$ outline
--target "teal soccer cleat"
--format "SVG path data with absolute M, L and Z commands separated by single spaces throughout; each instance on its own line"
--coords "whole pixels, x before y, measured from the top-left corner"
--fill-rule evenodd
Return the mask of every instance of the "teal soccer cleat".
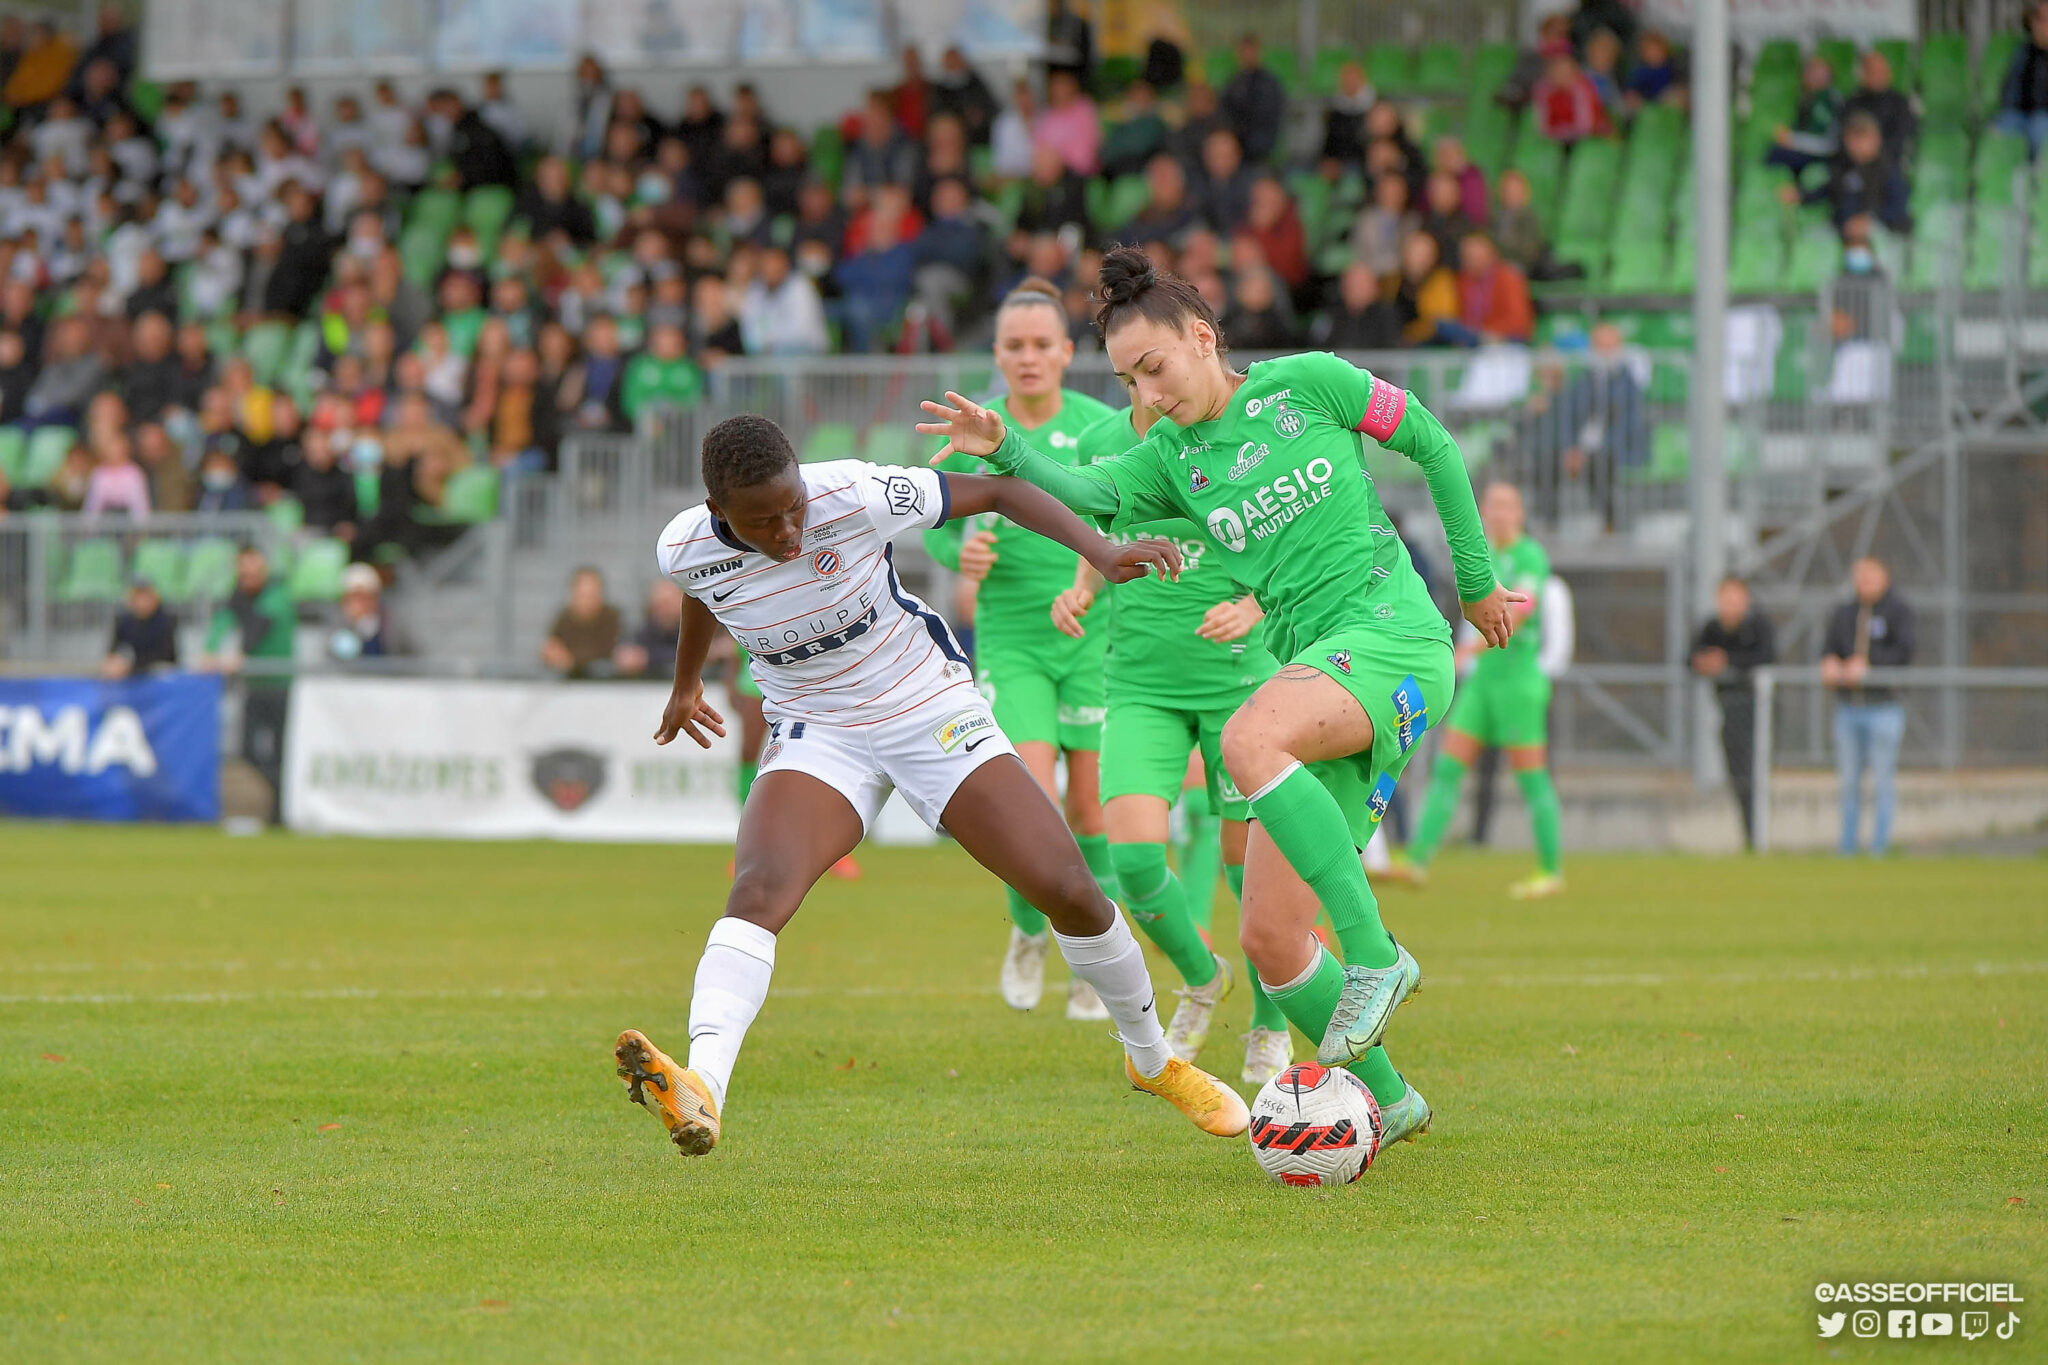
M 1395 1008 L 1421 988 L 1421 970 L 1411 955 L 1397 944 L 1397 962 L 1386 969 L 1374 969 L 1348 964 L 1344 969 L 1345 981 L 1335 1011 L 1317 1050 L 1317 1062 L 1330 1067 L 1348 1066 L 1362 1058 L 1379 1043 Z

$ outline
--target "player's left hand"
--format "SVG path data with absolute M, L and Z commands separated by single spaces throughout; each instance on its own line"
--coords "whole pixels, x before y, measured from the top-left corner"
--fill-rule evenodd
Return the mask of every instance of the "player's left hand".
M 1086 588 L 1072 587 L 1061 592 L 1053 601 L 1050 611 L 1052 622 L 1059 631 L 1073 638 L 1085 638 L 1085 631 L 1080 619 L 1091 610 L 1096 595 Z
M 1147 538 L 1109 547 L 1111 553 L 1103 559 L 1091 559 L 1092 566 L 1110 583 L 1125 583 L 1152 573 L 1177 582 L 1180 576 L 1183 561 L 1178 546 L 1169 540 Z
M 1528 595 L 1497 585 L 1484 599 L 1461 604 L 1464 617 L 1491 647 L 1506 648 L 1521 616 L 1527 613 L 1514 610 L 1533 601 Z
M 686 685 L 679 685 L 673 690 L 654 738 L 658 745 L 667 745 L 680 733 L 685 733 L 701 748 L 711 748 L 711 740 L 704 735 L 704 729 L 721 738 L 726 734 L 723 716 L 707 702 L 701 681 L 694 680 Z
M 1254 598 L 1247 596 L 1241 599 L 1217 603 L 1208 609 L 1201 623 L 1195 632 L 1199 638 L 1219 642 L 1228 642 L 1245 638 L 1263 619 L 1263 613 Z
M 944 402 L 925 400 L 919 406 L 936 420 L 916 424 L 916 430 L 921 434 L 947 437 L 947 445 L 931 458 L 930 464 L 937 465 L 954 453 L 985 457 L 993 453 L 1002 443 L 1007 433 L 1002 416 L 992 409 L 980 406 L 956 392 L 947 391 Z

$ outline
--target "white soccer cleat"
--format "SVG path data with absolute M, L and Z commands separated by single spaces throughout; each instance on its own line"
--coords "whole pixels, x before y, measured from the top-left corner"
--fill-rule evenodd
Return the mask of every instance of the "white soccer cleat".
M 1275 1030 L 1255 1028 L 1244 1035 L 1245 1057 L 1241 1078 L 1244 1084 L 1262 1087 L 1287 1068 L 1293 1061 L 1292 1036 L 1287 1028 Z
M 1089 983 L 1077 976 L 1070 978 L 1066 1015 L 1070 1021 L 1104 1021 L 1111 1017 L 1096 991 Z
M 1200 987 L 1183 987 L 1174 992 L 1181 999 L 1165 1034 L 1169 1050 L 1181 1061 L 1194 1063 L 1207 1040 L 1215 1007 L 1229 994 L 1232 987 L 1232 973 L 1228 961 L 1216 955 L 1217 972 L 1211 981 Z
M 1050 934 L 1027 935 L 1013 925 L 1009 945 L 1001 969 L 1001 992 L 1006 1004 L 1018 1011 L 1030 1011 L 1039 1004 L 1043 993 L 1045 963 L 1050 944 Z

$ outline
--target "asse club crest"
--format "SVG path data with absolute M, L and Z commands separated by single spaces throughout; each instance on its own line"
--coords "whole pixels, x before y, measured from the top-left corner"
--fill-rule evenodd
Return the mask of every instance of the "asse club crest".
M 588 750 L 564 747 L 533 755 L 530 773 L 531 784 L 541 796 L 564 813 L 574 813 L 600 792 L 605 785 L 607 764 L 604 755 Z
M 1276 405 L 1273 414 L 1273 422 L 1276 432 L 1283 438 L 1292 439 L 1298 437 L 1305 428 L 1305 422 L 1300 412 L 1284 405 Z

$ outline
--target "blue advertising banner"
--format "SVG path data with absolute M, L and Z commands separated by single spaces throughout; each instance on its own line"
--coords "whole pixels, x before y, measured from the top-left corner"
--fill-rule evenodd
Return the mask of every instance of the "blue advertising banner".
M 221 679 L 213 675 L 173 675 L 118 682 L 70 678 L 0 679 L 0 815 L 103 821 L 216 821 L 219 817 Z

